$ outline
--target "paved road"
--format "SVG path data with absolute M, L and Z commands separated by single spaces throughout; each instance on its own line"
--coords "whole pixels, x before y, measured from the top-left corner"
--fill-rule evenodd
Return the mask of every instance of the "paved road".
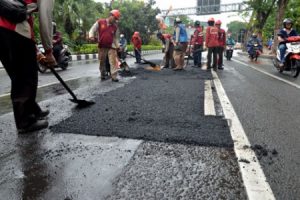
M 49 118 L 50 128 L 30 136 L 16 136 L 11 112 L 7 113 L 10 108 L 6 107 L 8 99 L 0 101 L 1 111 L 5 110 L 0 117 L 0 194 L 8 199 L 167 199 L 275 199 L 297 199 L 299 192 L 299 178 L 294 172 L 299 171 L 299 149 L 296 145 L 299 140 L 297 136 L 297 121 L 299 121 L 299 110 L 292 98 L 298 98 L 299 93 L 297 88 L 258 72 L 249 65 L 277 75 L 266 60 L 261 60 L 259 65 L 246 62 L 247 58 L 240 57 L 237 61 L 225 62 L 225 70 L 217 73 L 217 77 L 204 70 L 188 67 L 184 72 L 174 72 L 168 69 L 157 72 L 144 70 L 143 66 L 135 66 L 133 77 L 125 77 L 117 84 L 108 81 L 100 82 L 96 63 L 74 65 L 64 72 L 60 72 L 80 98 L 96 100 L 95 106 L 82 110 L 74 109 L 74 105 L 68 101 L 69 95 L 57 84 L 39 88 L 39 98 L 43 107 L 49 107 L 51 111 Z M 231 118 L 227 115 L 230 102 L 226 102 L 218 87 L 218 76 L 239 118 Z M 237 149 L 242 131 L 236 130 L 244 130 L 250 142 Z M 56 80 L 48 73 L 41 76 L 40 85 L 51 83 Z M 154 55 L 147 58 L 159 63 L 162 55 Z M 299 81 L 282 75 L 284 79 L 298 85 Z M 283 124 L 285 117 L 282 113 L 294 118 Z M 240 121 L 244 129 L 237 129 L 235 121 Z M 215 111 L 208 115 L 207 105 L 213 105 L 208 111 Z M 285 105 L 285 97 L 293 94 Z M 128 59 L 128 63 L 134 67 L 133 60 Z M 239 138 L 234 137 L 233 132 L 238 132 Z M 272 192 L 267 187 L 270 182 Z M 287 91 L 282 96 L 280 91 Z M 263 170 L 260 174 L 260 163 Z

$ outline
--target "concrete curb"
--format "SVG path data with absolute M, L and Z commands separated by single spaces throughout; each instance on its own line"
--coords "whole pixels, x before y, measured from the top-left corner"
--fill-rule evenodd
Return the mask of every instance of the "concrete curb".
M 71 62 L 74 61 L 79 61 L 90 60 L 94 60 L 98 59 L 98 54 L 81 54 L 77 55 L 71 55 L 72 59 Z M 160 53 L 163 51 L 159 50 L 150 50 L 148 51 L 142 51 L 142 55 L 146 55 Z M 0 63 L 0 69 L 3 68 L 1 61 Z M 134 52 L 133 52 L 129 52 L 127 53 L 134 54 Z
M 76 61 L 89 60 L 98 59 L 98 55 L 97 53 L 95 54 L 83 54 L 75 55 L 71 55 L 72 57 L 72 61 Z M 159 50 L 150 50 L 148 51 L 142 51 L 142 55 L 146 55 L 160 53 L 163 51 Z M 127 53 L 134 54 L 134 52 L 133 52 L 129 52 Z

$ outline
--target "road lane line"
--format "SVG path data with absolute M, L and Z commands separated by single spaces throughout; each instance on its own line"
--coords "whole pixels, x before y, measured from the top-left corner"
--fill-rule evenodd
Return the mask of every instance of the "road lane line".
M 241 64 L 245 66 L 250 67 L 255 70 L 267 75 L 273 78 L 281 81 L 297 88 L 300 89 L 300 85 L 298 85 L 296 84 L 291 82 L 279 77 L 274 75 L 262 70 L 252 66 L 249 64 L 247 64 L 235 59 L 232 59 L 232 60 Z
M 211 84 L 211 80 L 205 80 L 204 101 L 204 113 L 207 117 L 207 115 L 211 115 L 215 116 L 216 114 L 214 102 L 212 92 Z
M 37 87 L 39 88 L 37 89 L 46 87 L 59 83 L 59 81 L 55 82 L 54 82 L 46 84 L 39 86 Z M 76 77 L 78 78 L 74 78 L 63 80 L 66 82 L 78 79 L 81 77 Z M 0 98 L 5 97 L 10 95 L 12 93 L 8 93 L 0 95 Z
M 230 130 L 231 135 L 234 142 L 234 148 L 236 156 L 237 156 L 239 165 L 243 180 L 249 200 L 276 200 L 273 193 L 256 156 L 254 151 L 250 147 L 251 145 L 240 122 L 228 97 L 220 81 L 216 72 L 212 71 L 213 79 L 218 96 L 219 97 L 225 118 L 229 120 L 228 123 Z

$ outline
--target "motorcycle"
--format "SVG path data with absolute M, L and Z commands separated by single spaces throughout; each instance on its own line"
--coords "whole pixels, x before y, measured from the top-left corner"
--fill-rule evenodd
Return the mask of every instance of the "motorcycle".
M 226 45 L 226 47 L 225 56 L 227 60 L 231 60 L 233 54 L 234 46 L 232 45 Z
M 257 61 L 258 58 L 261 53 L 260 48 L 260 44 L 259 46 L 258 42 L 254 42 L 251 46 L 250 48 L 249 55 L 251 61 Z
M 291 36 L 293 37 L 288 37 L 286 41 L 286 45 L 287 49 L 285 55 L 284 54 L 285 59 L 285 63 L 284 63 L 283 67 L 280 67 L 280 52 L 278 48 L 277 50 L 277 54 L 276 58 L 273 59 L 273 64 L 276 69 L 281 73 L 284 71 L 289 71 L 292 77 L 297 78 L 300 72 L 300 36 Z
M 66 70 L 68 66 L 68 65 L 72 58 L 67 45 L 63 45 L 63 47 L 60 52 L 59 55 L 58 59 L 56 60 L 57 64 L 56 68 L 57 67 L 61 68 L 62 70 Z M 38 64 L 38 70 L 40 73 L 44 73 L 46 72 L 48 68 L 45 66 L 39 63 Z M 45 51 L 42 45 L 40 43 L 38 46 L 39 51 L 43 54 L 45 53 Z

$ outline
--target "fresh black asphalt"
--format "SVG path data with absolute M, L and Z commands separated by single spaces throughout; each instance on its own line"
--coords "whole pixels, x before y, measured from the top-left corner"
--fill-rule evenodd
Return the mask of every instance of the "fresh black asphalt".
M 123 138 L 140 139 L 153 141 L 211 146 L 224 147 L 233 147 L 233 143 L 226 120 L 221 117 L 215 116 L 204 116 L 204 81 L 212 79 L 211 73 L 197 68 L 193 68 L 189 67 L 182 71 L 174 71 L 170 69 L 164 69 L 160 71 L 148 71 L 141 66 L 136 69 L 131 69 L 137 78 L 123 87 L 114 90 L 98 96 L 92 99 L 97 103 L 89 108 L 75 111 L 71 117 L 52 127 L 51 131 L 58 133 L 70 133 L 103 136 L 115 136 Z

